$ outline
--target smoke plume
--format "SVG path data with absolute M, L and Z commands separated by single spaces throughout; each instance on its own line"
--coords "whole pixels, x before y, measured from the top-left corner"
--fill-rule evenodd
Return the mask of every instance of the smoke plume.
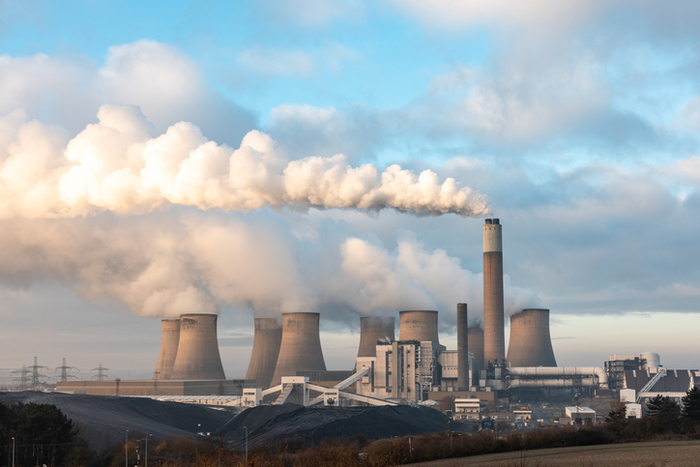
M 250 131 L 235 150 L 206 139 L 195 125 L 184 122 L 176 123 L 160 136 L 151 137 L 152 128 L 137 107 L 104 105 L 98 112 L 98 123 L 89 125 L 79 134 L 68 142 L 60 129 L 33 122 L 18 126 L 16 139 L 3 149 L 0 171 L 0 218 L 52 218 L 86 216 L 102 211 L 111 211 L 121 215 L 141 214 L 172 205 L 192 206 L 201 209 L 219 208 L 224 210 L 248 211 L 268 206 L 277 207 L 290 206 L 376 210 L 389 208 L 421 215 L 457 214 L 461 216 L 481 216 L 489 213 L 487 198 L 467 187 L 460 187 L 452 177 L 442 181 L 434 172 L 426 170 L 418 175 L 397 165 L 390 166 L 383 171 L 368 163 L 355 168 L 348 164 L 344 155 L 316 157 L 290 161 L 269 136 L 258 131 Z M 15 120 L 0 120 L 5 134 Z

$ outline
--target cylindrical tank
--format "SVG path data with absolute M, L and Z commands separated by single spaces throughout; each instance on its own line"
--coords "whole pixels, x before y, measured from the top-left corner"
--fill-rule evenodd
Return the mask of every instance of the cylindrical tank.
M 457 364 L 458 386 L 458 390 L 463 391 L 469 390 L 469 367 L 468 334 L 468 324 L 467 303 L 459 303 L 457 306 Z
M 432 341 L 435 345 L 439 345 L 438 330 L 438 311 L 432 310 L 408 310 L 399 312 L 400 318 L 400 341 L 407 341 L 412 340 L 419 341 Z
M 271 387 L 280 384 L 282 376 L 296 376 L 296 371 L 311 371 L 318 370 L 325 371 L 326 367 L 320 342 L 319 327 L 319 313 L 299 313 L 283 313 L 283 318 L 281 343 L 276 367 L 271 382 Z
M 525 309 L 511 316 L 510 339 L 507 361 L 514 367 L 556 367 L 556 363 L 551 342 L 549 323 L 549 309 Z
M 170 379 L 173 369 L 178 349 L 180 333 L 180 319 L 162 319 L 162 330 L 160 351 L 152 379 L 157 380 L 166 380 Z
M 360 317 L 360 342 L 357 357 L 372 357 L 376 356 L 376 349 L 377 341 L 382 340 L 394 341 L 395 319 L 392 317 Z
M 482 328 L 478 326 L 468 327 L 468 345 L 469 353 L 473 354 L 476 368 L 472 368 L 472 372 L 474 380 L 471 385 L 478 387 L 479 373 L 484 367 L 484 332 Z
M 484 364 L 494 363 L 502 363 L 505 358 L 503 272 L 502 229 L 499 219 L 486 219 L 483 229 L 483 250 L 484 312 L 483 316 L 484 334 Z
M 275 318 L 254 318 L 254 340 L 252 352 L 246 376 L 246 380 L 255 380 L 257 388 L 265 388 L 269 387 L 276 365 L 280 348 L 282 336 L 282 326 L 281 321 Z
M 660 357 L 658 353 L 645 352 L 640 355 L 642 359 L 646 361 L 646 363 L 642 365 L 642 368 L 646 370 L 646 369 L 660 367 Z
M 217 314 L 183 314 L 180 318 L 180 334 L 178 350 L 170 380 L 221 380 L 225 379 L 219 351 L 217 335 Z

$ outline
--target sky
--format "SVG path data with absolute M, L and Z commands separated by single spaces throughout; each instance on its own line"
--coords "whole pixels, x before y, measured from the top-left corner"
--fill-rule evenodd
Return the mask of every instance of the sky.
M 0 384 L 12 385 L 18 369 L 36 359 L 50 381 L 64 357 L 79 378 L 92 378 L 101 364 L 112 378 L 150 378 L 158 355 L 161 319 L 189 312 L 218 313 L 221 355 L 227 378 L 244 377 L 252 347 L 253 319 L 293 311 L 321 312 L 321 340 L 328 369 L 351 369 L 358 346 L 360 315 L 394 315 L 401 309 L 438 309 L 442 343 L 454 350 L 456 303 L 468 302 L 470 316 L 477 322 L 482 312 L 482 219 L 497 216 L 503 225 L 506 314 L 528 307 L 550 308 L 552 344 L 559 366 L 601 366 L 610 354 L 656 352 L 669 368 L 700 368 L 700 149 L 700 4 L 692 1 L 602 0 L 534 1 L 298 0 L 141 2 L 0 0 L 0 317 Z

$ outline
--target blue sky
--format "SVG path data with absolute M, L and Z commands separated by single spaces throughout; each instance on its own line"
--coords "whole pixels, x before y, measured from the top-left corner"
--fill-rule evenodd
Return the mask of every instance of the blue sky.
M 467 301 L 476 318 L 481 313 L 481 223 L 486 210 L 503 219 L 508 312 L 530 305 L 551 308 L 554 351 L 561 365 L 600 365 L 609 354 L 657 351 L 670 367 L 698 367 L 699 344 L 682 332 L 699 324 L 700 138 L 700 7 L 691 1 L 635 2 L 629 0 L 498 2 L 317 0 L 234 2 L 0 1 L 0 238 L 0 303 L 10 328 L 0 330 L 3 349 L 0 368 L 18 368 L 37 355 L 43 365 L 59 366 L 61 356 L 80 368 L 103 364 L 125 375 L 148 376 L 158 354 L 159 318 L 187 310 L 220 312 L 223 363 L 229 377 L 244 375 L 251 344 L 253 316 L 303 309 L 322 312 L 328 367 L 352 367 L 358 315 L 393 312 L 410 306 L 439 309 L 445 343 L 452 344 L 455 302 Z M 106 323 L 101 346 L 81 337 L 100 335 L 99 323 Z

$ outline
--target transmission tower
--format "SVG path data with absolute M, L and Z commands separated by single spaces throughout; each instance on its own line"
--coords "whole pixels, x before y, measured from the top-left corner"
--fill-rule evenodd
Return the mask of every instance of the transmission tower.
M 109 368 L 103 367 L 101 363 L 100 363 L 97 368 L 91 369 L 90 372 L 95 371 L 99 373 L 91 378 L 94 378 L 98 380 L 98 381 L 102 381 L 106 380 L 109 376 L 105 373 L 109 370 Z
M 22 391 L 27 390 L 29 386 L 29 376 L 30 370 L 24 364 L 21 370 L 15 370 L 11 372 L 14 374 L 20 374 L 20 377 L 12 380 L 15 381 L 19 381 L 19 389 Z
M 61 371 L 59 378 L 58 376 L 58 381 L 63 382 L 67 382 L 69 378 L 77 378 L 76 376 L 69 374 L 69 370 L 75 370 L 80 371 L 78 368 L 70 366 L 66 366 L 66 360 L 64 356 L 62 366 L 55 369 L 55 372 Z
M 32 371 L 31 386 L 31 390 L 40 390 L 42 381 L 40 380 L 47 378 L 47 376 L 38 372 L 42 369 L 49 369 L 49 367 L 43 366 L 38 365 L 37 361 L 39 361 L 35 355 L 33 365 L 28 368 Z

